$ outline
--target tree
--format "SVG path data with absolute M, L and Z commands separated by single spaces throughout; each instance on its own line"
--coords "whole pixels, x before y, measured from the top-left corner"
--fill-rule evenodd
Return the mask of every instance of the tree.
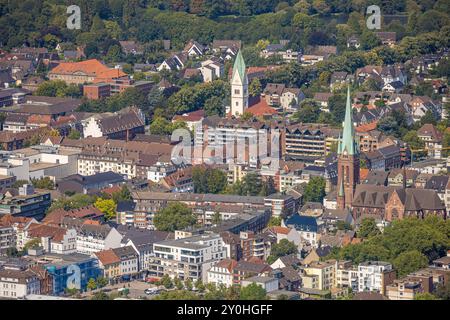
M 450 283 L 448 280 L 447 283 L 444 285 L 440 284 L 437 288 L 435 293 L 437 298 L 444 300 L 450 300 Z
M 298 249 L 296 245 L 292 242 L 286 239 L 282 239 L 279 243 L 275 244 L 272 245 L 271 251 L 271 255 L 268 257 L 267 261 L 270 265 L 271 264 L 277 260 L 278 258 L 292 254 L 294 254 L 298 253 Z
M 116 203 L 111 199 L 107 199 L 99 198 L 95 201 L 94 206 L 101 211 L 104 215 L 106 220 L 110 220 L 116 217 Z
M 97 284 L 94 278 L 90 278 L 88 282 L 87 287 L 90 290 L 95 290 L 97 288 Z
M 174 290 L 172 291 L 167 291 L 163 292 L 154 298 L 154 300 L 198 300 L 199 298 L 195 293 L 185 290 Z
M 281 217 L 278 217 L 272 216 L 269 221 L 268 226 L 269 227 L 277 226 L 281 226 L 281 221 L 282 221 Z
M 380 231 L 376 224 L 376 222 L 374 218 L 363 218 L 360 226 L 358 230 L 358 237 L 363 238 L 368 238 L 380 234 Z
M 266 291 L 263 287 L 255 283 L 252 283 L 244 287 L 241 287 L 240 294 L 240 299 L 243 300 L 265 300 L 267 292 Z
M 167 274 L 165 275 L 161 278 L 160 283 L 167 289 L 171 289 L 173 287 L 173 283 L 170 277 Z
M 53 181 L 47 176 L 39 179 L 31 179 L 31 181 L 34 187 L 40 189 L 53 190 L 55 186 Z
M 322 202 L 326 194 L 325 191 L 326 182 L 324 178 L 320 177 L 312 177 L 304 189 L 304 193 L 303 198 L 305 202 Z
M 23 248 L 23 252 L 27 252 L 29 248 L 30 249 L 36 248 L 41 246 L 41 240 L 40 238 L 37 238 L 30 240 L 27 242 L 25 244 Z
M 9 257 L 18 257 L 20 254 L 16 247 L 10 247 L 6 249 L 6 256 Z
M 240 117 L 241 120 L 246 121 L 247 121 L 253 118 L 253 114 L 251 112 L 245 111 Z
M 121 190 L 112 193 L 112 198 L 116 204 L 121 201 L 127 201 L 132 200 L 131 193 L 126 185 L 122 185 Z
M 437 300 L 436 296 L 433 295 L 433 294 L 426 292 L 422 293 L 417 293 L 414 298 L 414 300 Z
M 397 257 L 393 261 L 393 265 L 397 273 L 398 277 L 402 277 L 412 272 L 416 271 L 420 269 L 428 266 L 428 258 L 417 250 L 407 251 L 402 253 Z
M 97 287 L 100 288 L 104 287 L 108 285 L 108 279 L 104 277 L 100 276 L 99 276 L 96 281 Z
M 220 97 L 214 96 L 205 101 L 204 108 L 205 114 L 208 116 L 216 115 L 221 116 L 223 116 L 225 112 L 225 108 L 223 100 Z
M 256 173 L 251 172 L 246 174 L 242 180 L 243 184 L 243 195 L 254 196 L 258 195 L 261 191 L 262 185 L 261 181 L 261 177 Z
M 420 120 L 421 125 L 430 124 L 436 125 L 437 124 L 437 120 L 432 111 L 431 110 L 427 110 L 425 114 Z
M 186 289 L 186 290 L 191 291 L 193 288 L 193 284 L 191 279 L 189 278 L 187 279 L 186 279 L 184 284 Z
M 410 130 L 403 136 L 402 140 L 408 144 L 412 149 L 423 149 L 424 147 L 424 141 L 419 138 L 416 130 Z
M 166 207 L 162 209 L 155 215 L 154 220 L 154 224 L 157 230 L 164 231 L 174 232 L 176 230 L 180 230 L 185 228 L 196 224 L 196 218 L 192 212 L 192 210 L 182 203 L 176 202 L 178 203 L 171 203 Z
M 61 197 L 54 200 L 51 206 L 48 210 L 47 213 L 48 213 L 56 209 L 62 209 L 67 210 L 76 209 L 94 204 L 95 200 L 96 200 L 95 197 L 89 195 L 81 194 L 74 194 L 73 196 L 67 197 Z
M 311 99 L 305 99 L 300 103 L 299 110 L 292 116 L 299 121 L 306 123 L 316 123 L 318 119 L 320 112 L 319 108 L 315 101 Z
M 78 140 L 81 138 L 81 134 L 78 130 L 72 129 L 70 129 L 69 133 L 67 137 L 67 138 L 71 139 Z
M 381 44 L 381 42 L 379 38 L 378 38 L 376 34 L 370 31 L 364 31 L 360 39 L 362 49 L 367 50 L 369 50 Z
M 253 79 L 249 86 L 249 94 L 254 97 L 256 97 L 260 95 L 262 91 L 262 88 L 260 80 L 258 78 L 254 78 L 256 79 Z
M 219 213 L 217 210 L 217 213 L 216 211 L 212 217 L 212 224 L 216 225 L 220 224 L 222 218 L 221 217 L 220 211 Z
M 100 292 L 96 292 L 91 298 L 91 300 L 111 300 L 110 298 L 105 292 L 101 291 Z
M 13 188 L 17 188 L 21 187 L 25 184 L 29 184 L 30 183 L 26 180 L 16 180 L 13 185 Z
M 173 282 L 175 286 L 178 290 L 180 290 L 184 289 L 184 286 L 182 281 L 177 277 L 176 277 Z

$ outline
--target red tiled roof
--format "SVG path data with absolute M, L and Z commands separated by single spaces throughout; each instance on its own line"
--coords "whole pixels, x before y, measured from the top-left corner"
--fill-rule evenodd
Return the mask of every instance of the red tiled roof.
M 360 133 L 367 132 L 374 130 L 377 128 L 378 121 L 375 121 L 370 123 L 361 125 L 356 127 L 355 130 Z
M 120 258 L 116 255 L 112 249 L 108 249 L 110 250 L 105 250 L 94 253 L 102 264 L 104 266 L 116 263 L 120 263 Z
M 122 77 L 127 76 L 124 72 L 118 69 L 111 69 L 106 66 L 96 59 L 91 59 L 86 61 L 76 62 L 63 62 L 61 63 L 50 71 L 50 74 L 66 74 L 71 75 L 75 73 L 80 72 L 85 74 L 96 78 L 93 82 L 99 81 L 104 79 L 108 79 Z
M 53 239 L 52 240 L 57 242 L 62 241 L 67 231 L 66 229 L 55 226 L 53 226 L 42 224 L 32 224 L 28 232 L 28 236 L 31 238 L 49 237 Z
M 271 115 L 276 114 L 278 113 L 275 108 L 271 107 L 267 104 L 266 100 L 260 98 L 258 102 L 252 106 L 247 109 L 246 112 L 248 112 L 256 116 Z
M 288 234 L 290 231 L 290 229 L 285 227 L 278 226 L 274 226 L 271 228 L 275 233 L 279 234 L 277 233 L 284 234 Z
M 198 110 L 188 113 L 186 113 L 182 115 L 177 115 L 173 117 L 174 122 L 175 121 L 179 120 L 187 122 L 198 121 L 200 121 L 203 117 L 204 119 L 205 114 L 204 110 Z

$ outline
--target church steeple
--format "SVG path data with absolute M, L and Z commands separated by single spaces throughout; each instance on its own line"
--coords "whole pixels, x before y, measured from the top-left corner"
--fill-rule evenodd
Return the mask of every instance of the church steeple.
M 338 152 L 338 186 L 339 190 L 337 198 L 337 204 L 340 209 L 351 207 L 354 193 L 356 186 L 359 182 L 359 172 L 360 168 L 359 149 L 355 134 L 355 130 L 352 117 L 352 112 L 350 96 L 350 89 L 348 86 L 347 95 L 345 117 L 343 125 L 343 131 L 342 135 L 339 139 Z
M 246 67 L 241 51 L 238 51 L 234 64 L 233 69 L 231 84 L 231 108 L 230 108 L 232 116 L 238 116 L 243 114 L 248 107 L 248 79 L 246 71 Z
M 348 86 L 347 95 L 346 106 L 345 117 L 343 127 L 343 133 L 342 137 L 339 142 L 338 154 L 346 153 L 348 155 L 354 155 L 359 153 L 357 141 L 356 143 L 355 138 L 355 130 L 353 122 L 352 111 L 350 97 L 350 89 Z

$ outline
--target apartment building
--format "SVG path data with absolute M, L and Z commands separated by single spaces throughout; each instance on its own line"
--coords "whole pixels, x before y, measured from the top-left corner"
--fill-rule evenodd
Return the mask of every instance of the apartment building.
M 82 121 L 83 131 L 83 137 L 100 137 L 105 136 L 112 139 L 130 140 L 134 138 L 137 134 L 141 134 L 145 133 L 144 127 L 145 125 L 145 117 L 141 110 L 135 107 L 129 107 L 112 114 L 110 113 L 106 113 L 96 114 Z
M 402 279 L 400 280 L 396 280 L 391 284 L 386 286 L 386 296 L 391 300 L 414 300 L 415 296 L 419 293 L 423 293 L 424 291 L 421 282 L 417 281 L 413 281 L 409 279 Z
M 310 264 L 305 266 L 302 270 L 301 275 L 303 287 L 308 289 L 325 290 L 329 290 L 336 287 L 335 281 L 336 267 L 336 261 L 332 260 L 323 262 L 315 261 Z
M 87 224 L 84 220 L 70 217 L 64 217 L 59 225 L 63 228 L 76 230 L 76 252 L 82 254 L 91 255 L 96 252 L 112 248 L 120 247 L 123 236 L 117 231 L 117 229 L 108 225 L 92 224 Z
M 220 261 L 215 264 L 208 270 L 207 275 L 207 283 L 214 283 L 216 286 L 223 285 L 230 288 L 233 284 L 234 270 L 237 264 L 237 260 L 227 258 Z
M 392 283 L 396 277 L 395 271 L 390 263 L 381 261 L 369 261 L 358 264 L 358 292 L 371 291 L 375 291 L 385 295 L 386 286 Z
M 138 274 L 139 270 L 139 256 L 132 246 L 125 246 L 111 249 L 118 258 L 120 262 L 119 267 L 119 273 L 122 278 L 128 279 Z
M 167 143 L 136 141 L 126 141 L 109 139 L 106 137 L 100 137 L 96 138 L 87 138 L 82 141 L 78 140 L 74 141 L 63 141 L 63 148 L 80 150 L 78 157 L 78 173 L 85 176 L 97 173 L 110 171 L 121 174 L 129 179 L 134 178 L 147 179 L 149 168 L 159 162 L 170 162 L 173 145 Z
M 17 189 L 9 189 L 3 193 L 0 193 L 0 214 L 10 214 L 16 217 L 23 217 L 34 218 L 37 220 L 41 220 L 44 216 L 47 209 L 51 204 L 51 199 L 50 192 L 40 191 L 35 191 L 31 185 L 25 185 Z
M 167 240 L 155 243 L 153 246 L 154 258 L 150 265 L 150 269 L 149 274 L 152 276 L 161 277 L 168 274 L 171 278 L 177 277 L 182 280 L 190 279 L 193 281 L 201 280 L 205 283 L 208 281 L 207 272 L 217 261 L 227 258 L 226 253 L 227 252 L 222 239 L 219 234 L 205 234 L 191 237 L 173 240 Z
M 30 294 L 40 294 L 40 281 L 38 277 L 34 272 L 27 270 L 15 270 L 5 269 L 0 271 L 0 298 L 15 299 L 23 298 Z
M 76 244 L 77 235 L 75 229 L 67 229 L 55 226 L 48 225 L 42 224 L 31 224 L 25 234 L 25 243 L 33 239 L 39 239 L 44 252 L 50 253 L 61 254 L 68 254 L 75 253 L 77 248 L 77 242 Z
M 349 288 L 354 292 L 358 291 L 358 268 L 354 267 L 352 261 L 338 261 L 336 268 L 336 288 Z

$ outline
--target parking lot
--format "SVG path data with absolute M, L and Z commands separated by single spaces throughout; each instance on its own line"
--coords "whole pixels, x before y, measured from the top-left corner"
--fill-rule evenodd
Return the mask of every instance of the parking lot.
M 129 291 L 128 297 L 132 299 L 138 299 L 144 297 L 150 299 L 154 297 L 154 295 L 146 295 L 144 291 L 148 288 L 156 287 L 156 285 L 148 283 L 141 281 L 132 281 L 130 282 L 126 282 L 113 285 L 109 285 L 99 289 L 84 293 L 84 297 L 88 298 L 97 292 L 101 291 L 105 291 L 105 293 L 110 294 L 115 291 L 121 288 L 127 288 Z

